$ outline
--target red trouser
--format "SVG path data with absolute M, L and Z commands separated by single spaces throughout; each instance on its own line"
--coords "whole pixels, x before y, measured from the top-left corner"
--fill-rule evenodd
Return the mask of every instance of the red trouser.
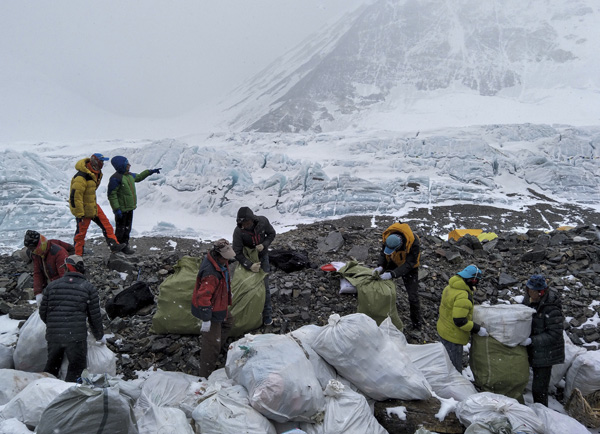
M 97 216 L 93 218 L 87 218 L 85 217 L 76 219 L 77 224 L 76 231 L 74 236 L 75 254 L 81 256 L 83 255 L 86 234 L 89 226 L 92 221 L 99 226 L 108 243 L 109 239 L 114 241 L 114 243 L 118 244 L 118 242 L 112 226 L 99 205 L 97 205 Z

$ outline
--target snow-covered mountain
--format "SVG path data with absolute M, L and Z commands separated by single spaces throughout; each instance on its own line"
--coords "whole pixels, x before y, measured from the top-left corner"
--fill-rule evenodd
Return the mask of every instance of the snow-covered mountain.
M 109 156 L 124 155 L 131 161 L 133 173 L 148 168 L 162 167 L 161 173 L 137 184 L 138 208 L 135 214 L 133 234 L 187 236 L 211 239 L 216 236 L 230 237 L 235 224 L 235 215 L 240 206 L 249 206 L 259 214 L 268 216 L 278 227 L 348 214 L 383 214 L 401 216 L 416 207 L 469 203 L 519 209 L 541 202 L 558 206 L 562 203 L 575 204 L 600 210 L 600 127 L 563 127 L 543 125 L 492 125 L 463 129 L 452 129 L 406 134 L 389 132 L 333 134 L 250 133 L 216 134 L 210 137 L 190 137 L 180 140 L 134 141 L 120 140 L 70 146 L 52 143 L 40 143 L 22 151 L 7 149 L 0 154 L 0 249 L 5 252 L 21 245 L 24 231 L 33 228 L 48 235 L 71 239 L 74 231 L 74 220 L 67 205 L 68 192 L 76 161 L 97 151 Z M 98 201 L 112 220 L 112 214 L 106 196 L 107 179 L 114 171 L 108 162 L 104 169 L 105 177 L 98 191 Z M 564 216 L 564 224 L 590 224 L 575 214 Z M 100 232 L 92 225 L 92 235 Z
M 280 59 L 236 90 L 228 102 L 228 112 L 234 114 L 233 129 L 267 132 L 337 131 L 349 128 L 380 128 L 398 130 L 421 129 L 433 125 L 457 126 L 496 123 L 534 123 L 597 124 L 600 120 L 600 60 L 597 43 L 600 38 L 600 4 L 594 0 L 518 0 L 498 1 L 461 0 L 450 2 L 443 0 L 379 0 L 362 8 Z

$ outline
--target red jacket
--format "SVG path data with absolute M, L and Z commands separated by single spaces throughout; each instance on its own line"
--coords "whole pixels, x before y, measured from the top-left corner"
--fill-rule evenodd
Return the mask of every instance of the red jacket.
M 228 307 L 232 302 L 230 275 L 228 264 L 221 267 L 209 252 L 206 256 L 201 264 L 192 298 L 191 314 L 203 321 L 211 321 L 222 322 L 227 318 L 228 312 Z
M 68 250 L 74 251 L 73 246 L 59 240 L 52 239 L 48 241 L 48 246 L 46 250 L 42 255 L 32 254 L 32 260 L 34 269 L 33 278 L 33 283 L 34 295 L 41 294 L 43 290 L 50 282 L 62 277 L 66 270 L 64 266 L 66 258 L 71 254 Z

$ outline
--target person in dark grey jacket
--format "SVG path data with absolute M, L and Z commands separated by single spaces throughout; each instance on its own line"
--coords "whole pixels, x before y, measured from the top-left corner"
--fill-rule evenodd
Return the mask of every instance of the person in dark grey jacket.
M 70 255 L 65 261 L 66 273 L 60 278 L 50 283 L 44 290 L 39 312 L 41 320 L 46 324 L 46 339 L 48 343 L 48 358 L 44 371 L 57 377 L 65 354 L 69 362 L 65 382 L 75 382 L 80 377 L 82 372 L 87 367 L 87 321 L 89 321 L 91 332 L 101 346 L 106 343 L 103 331 L 98 293 L 95 287 L 85 279 L 84 274 L 85 270 L 82 258 L 77 255 Z
M 527 293 L 522 303 L 536 310 L 532 317 L 532 323 L 531 336 L 520 344 L 527 347 L 530 365 L 533 372 L 532 393 L 534 402 L 548 406 L 548 389 L 553 365 L 563 363 L 565 356 L 564 349 L 563 326 L 564 318 L 562 312 L 561 301 L 557 293 L 549 288 L 544 277 L 540 275 L 532 275 L 526 283 Z
M 261 268 L 266 273 L 270 273 L 270 268 L 268 252 L 268 248 L 275 238 L 276 234 L 274 229 L 267 218 L 263 216 L 255 216 L 253 212 L 247 207 L 242 207 L 238 210 L 236 222 L 238 226 L 234 229 L 232 246 L 235 253 L 237 261 L 245 268 L 253 272 L 258 272 Z M 272 318 L 272 309 L 271 298 L 267 274 L 264 280 L 266 293 L 265 302 L 263 310 L 263 321 L 264 325 L 271 325 L 273 321 Z M 243 250 L 246 247 L 257 250 L 260 262 L 254 263 L 244 255 Z

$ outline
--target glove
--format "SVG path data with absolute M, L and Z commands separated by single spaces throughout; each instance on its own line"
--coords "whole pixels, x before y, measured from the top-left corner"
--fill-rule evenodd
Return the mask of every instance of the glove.
M 382 270 L 383 272 L 383 267 L 380 266 L 376 268 L 372 271 L 372 274 L 373 276 L 377 274 L 381 274 Z
M 202 330 L 200 331 L 205 333 L 210 331 L 211 325 L 211 321 L 202 321 L 201 329 Z
M 532 339 L 529 337 L 527 338 L 522 342 L 518 345 L 524 346 L 527 346 L 531 344 L 532 343 Z
M 149 170 L 150 174 L 160 174 L 160 170 L 163 168 L 156 168 L 158 169 L 153 169 Z
M 480 327 L 480 329 L 477 333 L 479 336 L 484 337 L 489 336 L 488 332 L 487 332 L 486 328 L 482 327 Z
M 117 219 L 121 219 L 122 217 L 122 211 L 119 209 L 118 209 L 114 211 L 115 218 Z
M 386 272 L 380 275 L 381 280 L 388 280 L 392 279 L 392 274 L 390 272 Z
M 41 292 L 39 295 L 38 293 L 35 297 L 36 302 L 38 307 L 41 306 L 42 298 L 43 298 L 43 294 Z
M 251 271 L 256 273 L 259 272 L 260 268 L 261 268 L 261 264 L 259 263 L 253 263 L 251 267 L 250 268 Z
M 256 249 L 259 253 L 263 251 L 264 249 L 264 248 L 263 244 L 259 244 L 255 247 Z
M 100 346 L 105 345 L 106 345 L 106 335 L 103 335 L 101 339 L 96 341 L 96 345 Z

